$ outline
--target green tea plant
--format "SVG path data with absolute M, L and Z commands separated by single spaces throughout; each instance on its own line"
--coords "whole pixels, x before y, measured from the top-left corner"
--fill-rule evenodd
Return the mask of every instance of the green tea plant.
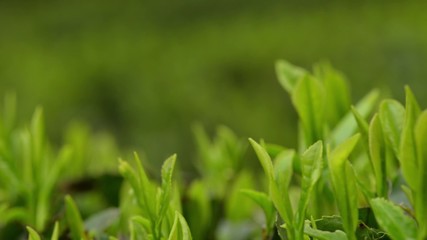
M 58 152 L 53 151 L 48 144 L 44 134 L 43 113 L 41 107 L 36 110 L 31 121 L 30 125 L 22 129 L 14 129 L 15 109 L 15 101 L 13 96 L 6 96 L 3 118 L 0 124 L 1 134 L 1 148 L 0 157 L 1 179 L 0 212 L 3 216 L 0 221 L 3 224 L 14 221 L 18 221 L 23 222 L 32 226 L 38 230 L 42 230 L 50 218 L 52 213 L 51 205 L 50 201 L 58 181 L 66 166 L 70 162 L 71 149 L 67 146 L 62 147 Z
M 245 168 L 244 157 L 247 147 L 246 141 L 237 137 L 230 129 L 224 126 L 217 127 L 216 136 L 211 140 L 206 132 L 201 125 L 194 125 L 193 130 L 197 146 L 198 154 L 198 160 L 195 164 L 200 176 L 192 181 L 189 185 L 189 189 L 185 195 L 184 210 L 194 237 L 196 239 L 245 239 L 253 237 L 259 233 L 251 229 L 257 229 L 250 220 L 255 210 L 254 203 L 239 192 L 244 188 L 255 188 L 256 186 L 253 173 L 247 168 Z
M 278 214 L 277 222 L 282 218 L 285 224 L 281 225 L 286 231 L 281 235 L 282 239 L 305 239 L 309 236 L 318 239 L 425 239 L 425 216 L 424 204 L 427 200 L 424 195 L 425 175 L 425 147 L 426 111 L 422 113 L 410 89 L 406 88 L 406 107 L 394 100 L 382 100 L 378 111 L 368 123 L 366 119 L 375 106 L 377 95 L 375 90 L 353 107 L 343 105 L 349 98 L 343 76 L 328 65 L 316 65 L 314 75 L 283 61 L 277 63 L 277 70 L 281 84 L 289 92 L 300 119 L 300 139 L 299 154 L 293 157 L 288 148 L 276 155 L 273 162 L 268 151 L 268 147 L 249 139 L 269 180 L 269 199 L 273 204 Z M 294 206 L 289 198 L 292 193 L 289 189 L 295 174 L 298 178 L 296 182 L 300 184 L 298 205 Z M 410 206 L 399 207 L 392 199 L 403 192 L 408 196 Z M 323 209 L 332 210 L 318 215 Z M 330 205 L 335 206 L 338 211 L 333 211 Z M 375 219 L 367 218 L 371 214 L 375 215 Z M 329 202 L 321 201 L 322 197 Z M 287 163 L 283 163 L 286 155 Z M 307 208 L 310 203 L 313 208 Z
M 30 240 L 47 239 L 110 239 L 141 239 L 164 240 L 221 239 L 307 240 L 406 239 L 422 240 L 427 239 L 427 152 L 427 110 L 422 110 L 409 87 L 405 87 L 405 104 L 393 99 L 379 99 L 379 91 L 373 90 L 352 106 L 349 88 L 343 75 L 326 63 L 316 65 L 312 73 L 284 61 L 279 61 L 276 65 L 279 82 L 288 93 L 298 114 L 298 146 L 294 148 L 251 139 L 249 141 L 266 177 L 259 178 L 259 173 L 248 167 L 246 149 L 248 144 L 226 127 L 219 127 L 213 140 L 199 124 L 193 128 L 199 157 L 196 163 L 197 177 L 189 180 L 176 173 L 178 156 L 173 155 L 165 160 L 160 170 L 159 179 L 142 164 L 146 161 L 134 153 L 133 161 L 113 160 L 119 151 L 110 137 L 96 137 L 82 124 L 74 124 L 66 131 L 65 144 L 57 148 L 50 144 L 45 134 L 42 109 L 38 108 L 28 126 L 21 128 L 17 126 L 15 100 L 14 96 L 7 96 L 0 119 L 0 232 L 2 238 L 22 238 L 25 234 Z M 106 174 L 119 174 L 122 179 L 120 191 L 109 191 L 107 196 L 118 199 L 116 203 L 88 207 L 85 198 L 63 186 L 83 178 L 97 179 Z M 103 156 L 95 160 L 93 156 Z

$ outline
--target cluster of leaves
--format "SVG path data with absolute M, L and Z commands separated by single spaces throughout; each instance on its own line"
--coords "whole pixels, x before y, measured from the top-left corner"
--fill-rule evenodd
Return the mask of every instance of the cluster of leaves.
M 226 127 L 219 127 L 215 139 L 211 140 L 203 128 L 197 124 L 194 129 L 199 161 L 195 164 L 199 177 L 187 182 L 181 174 L 175 174 L 176 154 L 169 157 L 161 168 L 160 181 L 156 181 L 144 167 L 136 152 L 132 162 L 111 160 L 105 155 L 118 155 L 116 148 L 112 142 L 93 138 L 88 130 L 81 125 L 73 125 L 66 135 L 64 146 L 55 151 L 45 137 L 42 110 L 37 109 L 29 126 L 22 129 L 15 126 L 15 99 L 7 96 L 0 124 L 0 214 L 0 230 L 14 223 L 26 226 L 29 239 L 36 240 L 46 237 L 53 239 L 150 239 L 154 240 L 221 239 L 314 239 L 329 240 L 382 239 L 427 239 L 427 149 L 427 110 L 423 111 L 407 86 L 405 106 L 392 98 L 379 101 L 379 93 L 375 89 L 353 106 L 346 81 L 342 74 L 327 64 L 315 65 L 314 74 L 280 60 L 276 66 L 280 83 L 290 95 L 299 116 L 299 146 L 295 149 L 249 139 L 266 177 L 256 181 L 259 173 L 249 168 L 245 158 L 247 144 Z M 124 180 L 113 207 L 102 209 L 89 216 L 82 214 L 83 203 L 65 192 L 55 193 L 61 187 L 61 183 L 86 176 L 98 176 L 105 173 L 119 173 Z M 99 146 L 91 151 L 88 146 Z M 93 156 L 104 156 L 97 159 Z
M 426 156 L 424 146 L 426 147 L 427 111 L 422 112 L 410 89 L 406 87 L 406 102 L 404 106 L 395 100 L 389 99 L 381 101 L 378 110 L 368 122 L 367 118 L 375 108 L 378 95 L 374 90 L 354 106 L 350 107 L 348 89 L 342 74 L 333 69 L 327 64 L 316 65 L 313 74 L 281 60 L 276 66 L 280 82 L 289 93 L 300 119 L 300 145 L 297 151 L 284 148 L 272 151 L 268 144 L 250 141 L 260 161 L 268 180 L 268 197 L 263 196 L 262 207 L 273 205 L 278 214 L 276 223 L 285 222 L 279 227 L 287 230 L 280 235 L 284 239 L 305 239 L 309 237 L 319 239 L 426 239 L 425 185 L 427 181 L 425 172 Z M 294 205 L 290 198 L 294 195 L 300 196 L 298 202 Z M 300 186 L 295 195 L 290 188 L 296 185 Z M 396 200 L 405 205 L 401 206 L 396 205 Z M 266 210 L 266 216 L 274 217 Z M 376 218 L 369 218 L 372 214 Z

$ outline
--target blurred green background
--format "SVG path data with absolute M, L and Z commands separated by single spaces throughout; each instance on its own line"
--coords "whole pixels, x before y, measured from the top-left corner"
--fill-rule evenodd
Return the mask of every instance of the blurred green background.
M 281 58 L 306 68 L 320 60 L 327 60 L 346 75 L 352 88 L 353 100 L 357 100 L 372 88 L 377 87 L 399 99 L 403 98 L 403 84 L 410 84 L 421 103 L 426 103 L 427 53 L 427 1 L 269 1 L 227 0 L 207 1 L 185 0 L 175 1 L 0 1 L 0 94 L 16 91 L 21 119 L 28 119 L 36 105 L 43 105 L 46 114 L 47 130 L 54 141 L 62 141 L 62 133 L 72 119 L 87 121 L 96 131 L 107 130 L 113 133 L 122 147 L 145 151 L 149 159 L 159 164 L 172 153 L 178 153 L 181 162 L 194 158 L 195 149 L 191 129 L 193 122 L 202 122 L 210 132 L 220 123 L 229 126 L 241 137 L 265 138 L 267 141 L 291 146 L 295 145 L 296 115 L 285 92 L 278 83 L 275 75 L 274 62 Z

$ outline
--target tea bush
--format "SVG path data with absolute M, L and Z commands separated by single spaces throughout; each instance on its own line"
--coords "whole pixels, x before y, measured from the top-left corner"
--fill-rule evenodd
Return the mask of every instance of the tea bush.
M 0 237 L 7 239 L 27 237 L 32 240 L 43 239 L 180 239 L 319 239 L 323 240 L 388 239 L 427 239 L 427 150 L 427 110 L 422 111 L 409 87 L 405 87 L 406 99 L 404 105 L 393 99 L 379 100 L 380 96 L 378 90 L 373 90 L 355 104 L 351 104 L 348 85 L 342 74 L 325 63 L 316 65 L 312 73 L 284 61 L 278 61 L 276 67 L 280 83 L 289 94 L 299 117 L 298 138 L 299 146 L 295 149 L 262 141 L 242 140 L 226 127 L 219 127 L 215 139 L 211 139 L 201 126 L 193 127 L 200 160 L 195 163 L 198 177 L 189 181 L 184 173 L 176 172 L 177 156 L 173 155 L 165 161 L 160 171 L 160 179 L 156 179 L 145 160 L 134 153 L 132 161 L 116 160 L 118 149 L 108 136 L 95 136 L 85 125 L 77 124 L 69 128 L 63 146 L 53 146 L 46 137 L 42 109 L 38 108 L 28 126 L 17 127 L 15 117 L 16 107 L 14 96 L 6 96 L 0 123 L 0 214 Z M 266 177 L 248 167 L 247 146 L 252 146 Z M 122 178 L 113 177 L 119 174 Z

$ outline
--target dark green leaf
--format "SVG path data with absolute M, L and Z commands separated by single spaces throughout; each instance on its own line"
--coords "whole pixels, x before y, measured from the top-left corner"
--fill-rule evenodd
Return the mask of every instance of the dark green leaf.
M 203 233 L 208 229 L 211 224 L 212 216 L 212 211 L 211 209 L 208 188 L 205 183 L 200 180 L 196 180 L 192 182 L 187 195 L 188 199 L 188 203 L 187 212 L 186 216 L 190 227 L 192 230 L 193 235 L 195 239 L 199 239 L 203 238 Z
M 321 240 L 346 240 L 348 239 L 346 234 L 343 231 L 339 230 L 333 231 L 335 232 L 324 231 L 312 228 L 309 221 L 306 221 L 304 228 L 304 233 L 314 238 Z
M 375 219 L 374 214 L 370 208 L 363 208 L 359 210 L 359 222 L 358 227 L 356 230 L 356 235 L 357 239 L 370 240 L 378 240 L 376 239 L 388 240 L 387 236 L 385 236 L 385 233 L 377 229 L 378 227 Z M 343 227 L 342 220 L 340 216 L 323 216 L 322 218 L 312 221 L 312 225 L 318 230 L 329 232 L 343 231 Z

